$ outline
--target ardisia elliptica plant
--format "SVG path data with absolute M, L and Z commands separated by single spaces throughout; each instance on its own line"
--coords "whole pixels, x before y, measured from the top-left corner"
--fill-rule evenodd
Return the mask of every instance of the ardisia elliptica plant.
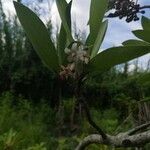
M 102 72 L 107 70 L 114 66 L 125 62 L 146 54 L 150 52 L 149 46 L 145 45 L 123 46 L 110 48 L 103 51 L 99 51 L 101 45 L 103 41 L 107 28 L 108 22 L 107 20 L 103 21 L 104 15 L 107 9 L 107 0 L 93 0 L 91 1 L 89 25 L 90 29 L 90 32 L 86 41 L 86 43 L 82 43 L 74 41 L 71 32 L 71 20 L 70 13 L 72 4 L 72 0 L 69 4 L 64 0 L 56 0 L 57 5 L 60 15 L 62 22 L 61 28 L 58 40 L 57 47 L 55 47 L 51 40 L 48 32 L 41 20 L 37 17 L 35 13 L 25 6 L 17 2 L 14 2 L 17 14 L 22 25 L 26 33 L 34 48 L 45 65 L 51 70 L 58 74 L 60 74 L 62 70 L 66 69 L 72 71 L 67 67 L 71 60 L 75 62 L 75 67 L 79 62 L 79 67 L 81 62 L 84 66 L 85 75 L 92 72 L 98 71 Z M 78 59 L 81 55 L 86 56 L 88 60 Z M 71 56 L 77 59 L 68 60 Z M 66 48 L 71 51 L 65 51 Z M 81 70 L 78 72 L 82 72 Z M 72 69 L 73 65 L 71 68 Z
M 150 45 L 144 41 L 143 44 L 135 44 L 117 47 L 110 48 L 103 51 L 99 50 L 104 39 L 108 24 L 107 20 L 103 20 L 105 12 L 106 12 L 108 3 L 107 0 L 91 0 L 90 11 L 90 15 L 88 24 L 90 29 L 90 32 L 87 38 L 85 44 L 74 40 L 72 35 L 71 28 L 71 12 L 72 0 L 69 4 L 64 0 L 56 0 L 57 6 L 60 16 L 62 23 L 56 48 L 50 38 L 49 34 L 45 26 L 35 13 L 25 6 L 17 2 L 14 2 L 15 8 L 20 21 L 28 37 L 37 53 L 45 65 L 51 70 L 56 73 L 60 81 L 70 78 L 75 81 L 75 93 L 76 100 L 84 105 L 85 111 L 89 122 L 99 133 L 101 138 L 97 137 L 104 142 L 97 142 L 103 143 L 110 145 L 114 145 L 110 142 L 117 142 L 102 131 L 94 122 L 91 117 L 85 102 L 84 95 L 83 97 L 81 86 L 83 83 L 85 78 L 95 72 L 103 72 L 108 70 L 112 67 L 119 64 L 126 62 L 146 54 L 150 52 Z M 91 137 L 87 141 L 80 144 L 77 149 L 82 149 L 91 143 Z M 141 31 L 137 31 L 136 35 L 140 34 L 142 38 L 145 38 L 145 32 L 139 33 Z M 149 20 L 147 20 L 144 24 L 145 29 L 147 25 L 146 25 Z M 93 136 L 93 142 L 96 142 Z M 116 146 L 118 144 L 114 144 Z

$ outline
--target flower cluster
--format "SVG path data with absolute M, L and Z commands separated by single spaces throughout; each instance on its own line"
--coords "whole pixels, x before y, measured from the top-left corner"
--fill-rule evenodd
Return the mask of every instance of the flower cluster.
M 73 43 L 68 47 L 65 50 L 66 56 L 67 54 L 67 59 L 68 63 L 66 67 L 62 66 L 61 67 L 62 71 L 60 73 L 61 78 L 64 79 L 64 78 L 68 79 L 68 77 L 72 77 L 74 78 L 78 75 L 82 73 L 84 65 L 88 64 L 90 59 L 89 55 L 87 51 L 87 49 L 84 45 L 80 43 L 75 42 Z
M 68 56 L 67 59 L 69 63 L 75 62 L 74 63 L 81 61 L 79 62 L 84 62 L 82 63 L 88 64 L 89 60 L 89 56 L 85 47 L 82 45 L 78 43 L 73 43 L 71 47 L 72 48 L 67 48 L 66 47 L 65 52 Z

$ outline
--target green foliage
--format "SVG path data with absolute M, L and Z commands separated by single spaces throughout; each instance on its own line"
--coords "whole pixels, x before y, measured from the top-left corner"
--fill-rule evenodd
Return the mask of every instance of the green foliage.
M 39 143 L 41 144 L 36 144 L 36 145 L 28 148 L 27 150 L 47 150 L 47 147 L 46 149 L 44 145 L 46 144 L 42 143 Z
M 102 1 L 97 0 L 93 0 L 91 1 L 90 12 L 90 16 L 89 20 L 90 32 L 89 36 L 86 42 L 87 45 L 90 46 L 91 52 L 90 50 L 91 58 L 95 57 L 95 56 L 98 52 L 105 35 L 107 28 L 107 21 L 106 21 L 102 23 L 104 15 L 106 11 L 107 7 L 107 0 L 100 0 Z
M 149 39 L 150 31 L 150 30 L 136 30 L 132 32 L 134 33 L 133 34 L 140 39 L 145 41 L 149 43 L 150 43 L 150 37 Z
M 150 73 L 144 73 L 140 75 L 139 74 L 138 81 L 139 83 L 143 85 L 148 84 L 150 84 Z
M 56 145 L 56 147 L 58 142 L 57 142 L 54 137 L 55 132 L 52 127 L 54 127 L 56 122 L 54 112 L 50 109 L 48 105 L 44 103 L 42 103 L 36 106 L 30 103 L 26 100 L 22 98 L 17 98 L 13 96 L 13 95 L 9 93 L 5 93 L 0 98 L 0 124 L 1 128 L 0 133 L 0 142 L 1 142 L 0 146 L 7 147 L 9 147 L 13 150 L 18 150 L 30 147 L 29 149 L 36 149 L 43 150 L 47 148 L 49 149 L 52 145 Z M 14 99 L 17 103 L 17 105 L 13 105 L 13 104 Z M 45 145 L 42 144 L 44 141 Z M 46 131 L 51 131 L 49 132 Z
M 70 114 L 71 114 L 74 107 L 75 103 L 73 99 L 68 99 L 64 100 L 64 107 L 65 119 L 68 123 L 70 119 Z
M 47 30 L 45 26 L 39 18 L 29 9 L 23 5 L 19 3 L 15 2 L 14 3 L 17 12 L 18 18 L 19 16 L 20 21 L 26 32 L 26 33 L 32 44 L 39 56 L 49 69 L 51 69 L 55 71 L 58 71 L 59 69 L 58 63 L 58 59 L 55 48 L 51 40 Z
M 133 34 L 138 38 L 142 40 L 143 41 L 135 40 L 128 40 L 124 42 L 123 41 L 123 45 L 127 46 L 131 45 L 130 46 L 138 45 L 136 46 L 143 46 L 143 49 L 147 48 L 145 49 L 150 50 L 150 39 L 149 37 L 150 33 L 150 29 L 149 27 L 150 23 L 150 19 L 143 16 L 142 19 L 142 23 L 141 21 L 143 29 L 141 30 L 137 30 L 133 31 Z M 146 83 L 144 82 L 149 82 L 150 77 L 149 73 L 144 74 L 146 75 L 143 74 L 141 77 L 140 75 L 141 79 L 139 79 L 139 83 L 142 83 L 142 81 L 144 85 Z
M 59 144 L 58 149 L 65 150 L 71 150 L 75 148 L 79 141 L 77 137 L 72 137 L 66 138 L 64 137 L 59 140 Z
M 129 40 L 124 42 L 123 41 L 123 45 L 134 46 L 132 45 L 141 46 L 146 46 L 144 45 L 149 46 L 149 43 L 143 41 L 135 40 Z
M 91 59 L 97 55 L 99 51 L 99 49 L 104 39 L 107 29 L 108 25 L 108 21 L 104 21 L 101 25 L 99 32 L 94 44 L 91 55 Z
M 59 64 L 61 65 L 65 65 L 66 63 L 66 55 L 64 50 L 66 47 L 67 39 L 65 30 L 62 24 L 61 27 L 58 39 L 57 46 L 58 52 Z
M 86 43 L 88 46 L 92 45 L 90 55 L 91 60 L 89 64 L 88 70 L 89 72 L 93 71 L 94 72 L 98 71 L 102 72 L 107 70 L 116 65 L 129 61 L 133 59 L 141 56 L 150 52 L 149 46 L 141 46 L 141 44 L 136 46 L 129 46 L 112 48 L 105 50 L 105 51 L 98 54 L 99 48 L 104 38 L 107 28 L 107 21 L 102 22 L 105 12 L 107 8 L 107 0 L 97 1 L 99 0 L 93 0 L 92 2 L 91 0 L 90 15 L 89 23 L 90 29 L 90 33 Z M 52 42 L 47 45 L 47 47 L 43 47 L 45 46 L 45 38 L 41 38 L 41 39 L 37 36 L 37 32 L 33 29 L 35 25 L 40 30 L 41 34 L 46 35 L 43 37 L 46 37 L 46 42 L 48 38 L 46 30 L 43 24 L 37 16 L 31 11 L 26 7 L 16 2 L 14 3 L 15 7 L 19 18 L 32 43 L 36 50 L 37 48 L 38 50 L 38 54 L 40 51 L 40 56 L 42 60 L 46 62 L 53 70 L 58 70 L 58 61 L 55 56 L 56 55 L 56 51 L 54 51 L 54 47 L 50 47 L 52 44 L 53 46 Z M 59 1 L 61 0 L 56 0 L 58 9 L 62 22 L 63 28 L 61 28 L 61 32 L 65 32 L 62 30 L 65 30 L 68 39 L 70 43 L 73 41 L 71 33 L 71 18 L 70 13 L 72 1 L 68 4 L 65 0 Z M 61 41 L 61 37 L 63 41 L 63 37 L 60 35 L 58 48 L 59 64 L 62 64 L 63 62 L 64 55 L 61 50 L 61 45 L 63 50 L 65 45 L 59 42 Z M 145 41 L 149 41 L 149 35 L 147 31 L 143 30 L 144 31 L 136 31 L 133 33 L 142 39 L 144 38 Z M 48 48 L 49 48 L 53 49 L 52 54 L 49 54 Z M 79 62 L 75 62 L 75 66 L 80 63 Z M 49 63 L 49 61 L 52 61 L 51 67 Z M 28 18 L 31 18 L 32 21 L 29 21 Z M 144 23 L 145 27 L 147 23 Z M 88 64 L 88 61 L 86 61 L 86 64 Z M 77 73 L 80 70 L 76 70 Z M 143 33 L 138 33 L 141 32 Z M 39 45 L 36 44 L 38 43 Z M 77 68 L 79 67 L 74 67 Z
M 10 17 L 10 19 L 6 18 L 4 13 L 1 9 L 0 12 L 0 35 L 3 35 L 0 39 L 0 78 L 3 80 L 0 80 L 0 93 L 3 93 L 5 91 L 12 91 L 17 95 L 22 95 L 29 99 L 32 99 L 32 101 L 36 101 L 36 103 L 42 99 L 43 98 L 48 100 L 52 104 L 52 100 L 56 98 L 55 94 L 51 94 L 51 93 L 55 93 L 53 90 L 55 85 L 54 80 L 54 74 L 48 70 L 47 69 L 41 62 L 41 61 L 37 55 L 28 39 L 25 34 L 18 21 L 16 15 L 14 18 Z
M 141 56 L 150 52 L 150 50 L 148 46 L 127 46 L 123 47 L 116 47 L 107 49 L 100 53 L 95 57 L 91 60 L 89 70 L 94 71 L 98 71 L 102 72 L 106 71 L 112 67 L 114 66 L 128 61 Z
M 143 41 L 135 40 L 128 40 L 124 42 L 123 41 L 123 45 L 131 45 L 129 46 L 133 45 L 131 46 L 135 45 L 150 46 L 150 40 L 149 36 L 150 32 L 149 23 L 150 25 L 150 19 L 147 18 L 143 16 L 142 19 L 141 23 L 143 28 L 142 30 L 137 30 L 133 31 L 133 34 L 138 38 L 142 40 Z
M 143 16 L 142 19 L 142 26 L 144 30 L 150 30 L 149 28 L 150 26 L 150 20 L 148 18 Z
M 56 0 L 57 5 L 58 9 L 62 22 L 64 28 L 67 35 L 67 40 L 68 38 L 69 43 L 73 42 L 73 38 L 71 32 L 71 12 L 72 0 L 71 0 L 69 4 L 66 4 L 68 3 L 64 0 Z M 62 39 L 63 41 L 63 38 Z
M 4 149 L 8 150 L 6 149 L 15 150 L 17 143 L 17 139 L 18 141 L 17 136 L 17 132 L 13 131 L 13 129 L 11 129 L 6 133 L 4 133 L 4 134 L 0 136 L 0 148 L 6 150 Z
M 101 112 L 94 110 L 92 112 L 92 116 L 94 116 L 94 118 L 98 125 L 102 125 L 100 126 L 105 130 L 106 130 L 107 133 L 112 133 L 117 128 L 118 124 L 118 118 L 119 118 L 118 114 L 116 110 L 112 108 L 113 109 L 106 109 L 105 111 Z
M 18 21 L 16 17 L 14 19 L 7 21 L 9 20 L 0 20 L 0 25 L 1 29 L 0 32 L 3 36 L 1 39 L 2 41 L 0 49 L 0 78 L 4 80 L 0 80 L 0 93 L 11 90 L 12 91 L 16 94 L 19 95 L 21 94 L 27 98 L 29 98 L 36 102 L 43 98 L 49 100 L 54 98 L 51 93 L 52 93 L 53 89 L 53 80 L 54 74 L 48 70 L 47 69 L 41 62 L 41 61 L 35 52 L 31 44 L 25 35 L 24 31 L 18 23 Z M 33 84 L 38 82 L 39 80 L 38 84 Z M 5 26 L 5 31 L 4 29 Z
M 62 136 L 58 135 L 58 129 L 56 123 L 56 116 L 54 111 L 44 102 L 37 104 L 33 104 L 27 100 L 20 97 L 16 97 L 10 93 L 4 93 L 0 98 L 0 124 L 1 128 L 0 133 L 0 137 L 1 146 L 5 146 L 8 140 L 12 146 L 12 150 L 29 149 L 37 149 L 41 150 L 45 149 L 49 150 L 52 146 L 54 149 L 60 149 L 69 150 L 73 149 L 77 145 L 80 140 L 88 134 L 95 132 L 95 131 L 89 124 L 84 118 L 80 126 L 80 133 L 73 136 L 69 131 L 69 118 L 71 114 L 74 103 L 73 99 L 68 99 L 64 100 L 64 112 L 65 120 L 64 125 L 66 127 Z M 107 91 L 108 91 L 109 95 L 106 94 L 106 100 L 110 98 L 111 104 L 110 102 L 106 103 L 105 99 L 100 95 L 96 94 L 92 99 L 92 103 L 97 103 L 95 98 L 96 96 L 100 103 L 105 102 L 98 108 L 99 104 L 95 107 L 92 108 L 92 115 L 94 119 L 97 124 L 101 125 L 104 130 L 110 133 L 116 133 L 115 131 L 117 127 L 128 115 L 128 110 L 131 102 L 133 102 L 132 111 L 135 107 L 136 102 L 131 99 L 138 95 L 138 87 L 134 81 L 133 76 L 129 79 L 115 79 L 113 78 L 108 80 L 105 73 L 105 79 L 99 80 L 99 84 L 97 78 L 94 84 L 94 80 L 90 83 L 95 85 L 92 87 L 100 91 L 99 86 Z M 103 149 L 110 150 L 105 146 L 93 145 L 89 147 L 90 150 Z M 130 122 L 120 127 L 118 131 L 124 131 L 131 127 Z M 80 134 L 84 132 L 86 134 Z M 104 92 L 99 94 L 105 93 Z M 103 83 L 100 82 L 103 81 Z
M 1 128 L 0 133 L 0 143 L 1 149 L 8 148 L 8 146 L 10 150 L 48 150 L 54 148 L 52 149 L 69 150 L 74 149 L 82 137 L 86 136 L 85 135 L 77 136 L 66 136 L 60 137 L 58 138 L 56 134 L 57 132 L 57 128 L 55 122 L 55 115 L 53 111 L 49 108 L 45 102 L 37 105 L 33 105 L 25 99 L 13 96 L 12 94 L 7 92 L 3 94 L 0 98 L 0 107 L 1 105 L 0 112 L 0 124 Z M 95 119 L 99 122 L 103 121 L 104 124 L 109 122 L 109 126 L 108 130 L 111 132 L 115 129 L 115 124 L 113 120 L 116 120 L 118 116 L 116 115 L 116 111 L 114 110 L 108 110 L 103 113 L 95 110 L 93 110 L 92 113 L 93 114 Z M 86 126 L 82 126 L 82 130 L 86 130 L 89 132 L 94 130 L 87 126 L 87 122 L 84 122 Z M 72 105 L 73 101 L 66 101 L 65 107 L 69 108 Z M 17 105 L 13 105 L 13 100 L 17 101 Z M 65 116 L 69 115 L 69 112 L 65 112 Z M 2 121 L 2 118 L 6 120 Z M 68 129 L 67 127 L 66 132 Z
M 12 147 L 11 149 L 20 150 L 20 149 L 37 150 L 42 150 L 51 149 L 51 147 L 65 150 L 74 148 L 77 144 L 81 137 L 86 136 L 83 134 L 79 136 L 80 138 L 74 136 L 68 131 L 70 118 L 74 104 L 71 99 L 64 101 L 64 133 L 58 135 L 58 130 L 55 111 L 51 109 L 47 103 L 30 103 L 29 100 L 20 97 L 16 97 L 8 92 L 0 97 L 0 132 L 2 145 L 3 147 L 8 145 Z M 2 85 L 7 85 L 5 90 L 7 89 L 13 91 L 18 94 L 23 93 L 32 99 L 32 93 L 40 100 L 39 94 L 44 95 L 49 92 L 50 94 L 45 98 L 50 97 L 54 104 L 58 105 L 56 101 L 56 97 L 59 96 L 56 83 L 58 78 L 54 78 L 54 75 L 47 72 L 43 66 L 40 66 L 40 62 L 37 56 L 33 53 L 32 48 L 28 40 L 22 31 L 14 30 L 18 34 L 13 34 L 11 33 L 13 29 L 4 18 L 4 30 L 5 40 L 7 42 L 4 47 L 7 53 L 2 55 L 4 59 L 1 64 L 2 68 L 0 74 L 5 81 Z M 92 112 L 95 121 L 103 127 L 107 132 L 112 133 L 114 132 L 118 124 L 123 121 L 129 112 L 129 107 L 133 100 L 133 104 L 141 100 L 141 95 L 145 95 L 147 100 L 149 97 L 150 84 L 143 87 L 139 86 L 135 81 L 136 75 L 130 76 L 135 79 L 125 78 L 115 70 L 115 73 L 107 72 L 102 77 L 98 76 L 96 80 L 91 81 L 89 90 L 90 92 L 85 94 L 92 105 L 95 105 Z M 141 56 L 150 52 L 149 45 L 149 37 L 148 33 L 149 19 L 144 18 L 142 23 L 144 30 L 140 31 L 142 33 L 137 33 L 138 37 L 144 41 L 133 40 L 126 42 L 126 46 L 123 47 L 111 48 L 97 54 L 104 38 L 107 28 L 107 21 L 102 22 L 104 14 L 106 10 L 106 0 L 99 1 L 97 0 L 92 0 L 91 5 L 89 27 L 90 25 L 90 33 L 86 43 L 90 52 L 89 56 L 91 59 L 89 63 L 85 65 L 87 69 L 85 73 L 98 72 L 104 72 L 117 65 Z M 15 5 L 18 16 L 33 46 L 49 69 L 58 72 L 61 65 L 66 65 L 66 55 L 64 51 L 65 47 L 72 42 L 73 40 L 71 32 L 71 20 L 70 15 L 72 0 L 68 5 L 65 0 L 57 0 L 57 4 L 62 22 L 62 24 L 57 43 L 55 48 L 45 27 L 41 21 L 33 12 L 23 5 L 15 2 Z M 83 121 L 81 124 L 81 131 L 88 133 L 94 132 L 87 122 Z M 93 145 L 91 149 L 97 149 L 97 146 Z M 90 96 L 91 88 L 94 94 L 90 97 Z M 108 147 L 102 146 L 99 148 L 109 149 Z M 130 126 L 130 123 L 127 124 L 127 130 Z M 18 37 L 13 41 L 13 36 Z M 145 73 L 148 80 L 149 74 Z M 71 84 L 75 84 L 74 83 L 71 79 Z M 66 87 L 67 82 L 63 83 Z M 9 68 L 9 70 L 7 75 L 7 68 Z M 47 78 L 51 78 L 52 79 L 44 80 Z M 16 43 L 13 47 L 12 43 Z M 100 8 L 99 10 L 99 4 L 101 3 Z M 67 88 L 62 91 L 67 91 Z M 146 76 L 143 73 L 142 76 Z M 7 80 L 10 83 L 6 83 Z M 62 136 L 67 135 L 67 137 Z

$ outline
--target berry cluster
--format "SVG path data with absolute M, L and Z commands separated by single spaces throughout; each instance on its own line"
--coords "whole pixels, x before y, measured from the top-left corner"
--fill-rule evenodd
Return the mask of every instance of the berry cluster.
M 111 13 L 107 16 L 110 17 L 119 17 L 119 19 L 121 19 L 125 17 L 126 17 L 126 21 L 128 22 L 135 21 L 139 20 L 139 18 L 137 14 L 140 13 L 144 14 L 146 12 L 144 11 L 140 11 L 140 6 L 137 2 L 137 0 L 136 1 L 136 2 L 133 0 L 115 0 L 112 8 L 116 10 L 115 11 L 114 13 Z

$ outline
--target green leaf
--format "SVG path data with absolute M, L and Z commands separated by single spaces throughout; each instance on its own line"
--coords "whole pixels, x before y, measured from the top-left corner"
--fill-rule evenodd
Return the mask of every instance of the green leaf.
M 104 17 L 104 15 L 107 9 L 108 1 L 106 0 L 91 0 L 90 15 L 89 23 L 90 29 L 90 33 L 86 42 L 87 45 L 89 46 L 94 45 L 96 38 L 97 40 L 97 35 L 101 26 L 102 21 Z
M 17 2 L 14 2 L 14 4 L 17 14 L 22 25 L 28 37 L 37 53 L 41 59 L 48 68 L 53 70 L 54 71 L 58 71 L 59 67 L 58 63 L 58 59 L 55 48 L 51 40 L 50 41 L 50 37 L 46 28 L 42 21 L 41 21 L 35 13 L 25 6 Z
M 124 46 L 148 46 L 149 45 L 150 47 L 150 43 L 149 43 L 142 41 L 131 39 L 133 40 L 128 40 L 122 43 Z
M 66 34 L 66 33 L 64 29 L 63 25 L 61 25 L 60 33 L 59 34 L 57 46 L 58 48 L 58 56 L 60 65 L 61 65 L 65 64 L 65 60 L 66 56 L 64 49 L 65 51 L 67 41 Z
M 92 50 L 91 57 L 92 58 L 96 56 L 102 43 L 106 33 L 108 25 L 108 21 L 107 20 L 102 23 L 98 33 L 97 38 L 95 42 Z
M 149 43 L 150 43 L 150 30 L 134 30 L 136 31 L 132 31 L 134 35 L 140 39 L 141 39 Z
M 71 10 L 72 2 L 71 0 L 69 4 L 64 0 L 56 0 L 57 7 L 59 12 L 60 17 L 62 21 L 62 23 L 66 32 L 69 43 L 73 42 L 73 38 L 71 32 Z
M 146 54 L 150 52 L 150 47 L 146 46 L 126 46 L 122 47 L 116 47 L 107 49 L 100 53 L 90 61 L 88 68 L 88 72 L 89 71 L 101 72 L 106 71 L 112 67 L 119 64 L 124 63 L 131 60 Z
M 146 17 L 143 16 L 142 19 L 142 26 L 144 30 L 150 30 L 150 19 Z
M 143 85 L 148 83 L 149 85 L 150 83 L 150 73 L 146 72 L 147 73 L 143 73 L 143 74 L 139 76 L 138 81 L 139 83 Z

